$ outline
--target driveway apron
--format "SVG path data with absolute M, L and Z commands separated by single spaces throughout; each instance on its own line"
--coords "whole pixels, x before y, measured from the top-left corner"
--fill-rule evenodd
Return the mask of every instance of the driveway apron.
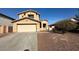
M 37 49 L 37 33 L 35 32 L 29 32 L 27 33 L 13 33 L 4 37 L 0 38 L 0 51 L 25 51 L 23 50 L 27 49 L 31 51 L 36 51 Z

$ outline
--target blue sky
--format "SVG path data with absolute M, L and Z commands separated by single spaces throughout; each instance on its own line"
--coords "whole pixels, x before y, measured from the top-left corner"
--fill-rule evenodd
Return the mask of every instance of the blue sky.
M 16 19 L 18 19 L 18 15 L 17 14 L 21 12 L 26 10 L 31 9 L 35 10 L 39 12 L 41 16 L 41 19 L 48 19 L 49 24 L 51 24 L 61 20 L 64 19 L 71 17 L 72 17 L 76 14 L 77 10 L 76 8 L 0 8 L 0 13 L 2 13 Z

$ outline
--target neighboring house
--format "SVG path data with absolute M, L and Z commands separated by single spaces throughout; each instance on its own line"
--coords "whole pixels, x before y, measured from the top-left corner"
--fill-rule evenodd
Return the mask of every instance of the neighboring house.
M 55 25 L 54 24 L 50 24 L 49 27 L 49 31 L 50 31 L 55 28 Z
M 12 32 L 13 27 L 12 29 L 12 23 L 10 23 L 14 20 L 16 20 L 8 16 L 1 13 L 0 14 L 0 33 L 5 33 Z
M 71 18 L 71 21 L 75 22 L 79 22 L 79 18 Z
M 40 14 L 37 12 L 33 10 L 28 10 L 23 12 L 22 12 L 18 14 L 19 18 L 18 20 L 15 20 L 11 23 L 13 23 L 13 32 L 33 32 L 46 31 L 48 30 L 48 21 L 46 20 L 41 20 L 40 18 Z

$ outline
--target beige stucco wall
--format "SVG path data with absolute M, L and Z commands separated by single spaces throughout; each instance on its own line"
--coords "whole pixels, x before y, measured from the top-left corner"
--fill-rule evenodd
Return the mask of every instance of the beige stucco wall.
M 0 28 L 0 33 L 4 33 L 4 26 L 6 25 L 1 25 Z M 8 26 L 6 26 L 5 32 L 8 33 Z
M 10 23 L 13 21 L 10 19 L 0 15 L 0 25 L 12 26 L 14 24 Z
M 38 22 L 36 22 L 32 20 L 28 19 L 23 19 L 25 20 L 21 20 L 13 23 L 13 32 L 17 32 L 18 25 L 16 24 L 36 24 L 37 31 L 39 31 L 40 27 L 40 23 Z
M 36 20 L 40 20 L 40 19 L 39 15 L 33 12 L 27 12 L 25 13 L 19 14 L 19 19 L 21 19 L 25 17 L 28 17 L 28 14 L 33 14 L 34 16 L 35 21 Z
M 3 33 L 3 26 L 0 26 L 0 33 Z
M 49 31 L 53 30 L 51 29 L 53 28 L 49 26 Z
M 50 27 L 49 25 L 49 31 L 53 30 L 55 27 L 56 26 L 52 26 Z
M 6 28 L 5 32 L 8 33 L 8 26 L 13 26 L 12 22 L 11 24 L 12 20 L 13 19 L 10 19 L 4 16 L 0 15 L 0 33 L 4 33 L 4 26 L 6 26 Z
M 7 25 L 6 28 L 5 32 L 8 33 L 8 29 L 9 30 Z
M 43 27 L 39 30 L 48 30 L 48 21 L 41 21 L 41 25 Z M 46 25 L 46 27 L 44 29 L 43 26 L 44 22 Z

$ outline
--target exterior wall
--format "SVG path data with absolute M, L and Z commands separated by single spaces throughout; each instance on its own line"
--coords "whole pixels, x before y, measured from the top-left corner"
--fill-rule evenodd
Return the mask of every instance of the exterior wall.
M 8 29 L 9 30 L 7 25 L 6 28 L 6 33 L 8 33 Z
M 46 30 L 47 32 L 48 28 L 48 22 L 46 21 L 41 21 L 41 29 L 39 30 Z M 44 28 L 43 29 L 43 24 L 46 24 L 46 27 Z
M 3 33 L 3 26 L 0 26 L 0 33 Z
M 53 28 L 49 27 L 49 31 L 53 30 L 51 29 Z
M 8 26 L 1 25 L 0 28 L 0 33 L 8 33 Z M 4 29 L 4 27 L 5 27 L 5 28 Z M 5 31 L 4 32 L 4 30 L 5 30 Z
M 37 14 L 36 17 L 37 20 L 40 20 L 40 15 Z
M 1 25 L 0 28 L 0 33 L 4 33 L 4 29 L 5 29 L 5 33 L 8 33 L 8 29 L 9 31 L 8 26 L 3 25 Z M 5 26 L 6 28 L 3 27 Z
M 1 24 L 0 29 L 0 33 L 4 33 L 4 25 L 6 28 L 5 32 L 8 33 L 8 26 L 13 26 L 12 22 L 11 24 L 12 20 L 6 17 L 0 15 L 0 26 Z
M 40 19 L 39 15 L 33 12 L 25 12 L 27 13 L 23 13 L 19 15 L 19 19 L 21 19 L 25 17 L 28 17 L 28 14 L 33 14 L 34 16 L 35 21 L 36 20 L 40 20 L 39 17 Z
M 27 19 L 23 19 L 25 20 L 21 20 L 17 22 L 14 22 L 13 25 L 13 32 L 17 32 L 17 27 L 18 29 L 17 25 L 18 26 L 17 24 L 36 24 L 37 31 L 39 31 L 40 27 L 40 23 Z
M 49 25 L 49 31 L 50 31 L 55 28 L 55 26 L 51 26 L 51 28 Z
M 10 22 L 12 22 L 12 20 L 0 15 L 0 25 L 5 25 L 10 26 L 14 25 Z
M 19 19 L 21 19 L 25 17 L 25 15 L 24 14 L 20 14 L 19 17 Z

